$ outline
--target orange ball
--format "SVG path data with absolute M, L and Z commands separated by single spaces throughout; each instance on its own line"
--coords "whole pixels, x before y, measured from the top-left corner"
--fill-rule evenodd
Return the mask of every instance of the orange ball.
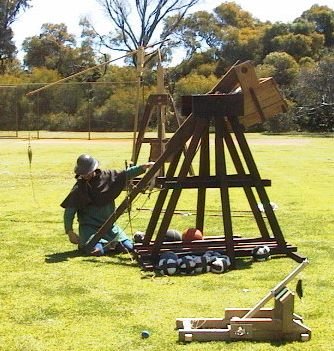
M 203 239 L 203 235 L 202 233 L 199 229 L 193 228 L 189 228 L 185 230 L 182 235 L 182 240 L 184 241 L 201 240 Z

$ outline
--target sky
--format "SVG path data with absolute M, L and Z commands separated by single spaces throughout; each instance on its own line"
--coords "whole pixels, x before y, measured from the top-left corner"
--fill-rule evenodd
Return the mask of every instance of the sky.
M 104 34 L 108 33 L 111 29 L 110 22 L 101 7 L 96 0 L 31 0 L 32 7 L 19 15 L 12 27 L 14 34 L 14 40 L 17 47 L 20 50 L 23 40 L 28 37 L 39 35 L 43 23 L 66 23 L 69 32 L 75 35 L 79 38 L 81 31 L 79 24 L 80 18 L 84 17 L 88 17 L 98 31 Z M 264 21 L 269 21 L 274 22 L 278 21 L 285 22 L 291 22 L 302 14 L 302 12 L 309 9 L 313 4 L 326 5 L 334 10 L 334 0 L 281 0 L 277 1 L 263 0 L 235 0 L 234 2 L 241 6 L 242 9 L 251 13 L 254 17 Z M 210 12 L 225 1 L 219 0 L 201 0 L 192 11 L 204 10 Z M 21 51 L 18 56 L 21 60 L 23 56 Z M 128 0 L 130 4 L 136 0 Z

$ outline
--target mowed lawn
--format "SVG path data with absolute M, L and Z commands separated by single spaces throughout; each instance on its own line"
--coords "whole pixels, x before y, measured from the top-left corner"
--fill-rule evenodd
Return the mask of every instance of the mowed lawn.
M 90 153 L 102 162 L 100 167 L 122 169 L 131 156 L 132 140 L 118 138 L 106 140 L 35 140 L 31 142 L 32 162 L 30 171 L 28 156 L 28 141 L 21 139 L 0 139 L 0 183 L 1 191 L 0 214 L 0 351 L 58 351 L 155 350 L 159 351 L 186 350 L 288 350 L 325 351 L 334 350 L 333 283 L 334 248 L 334 140 L 332 136 L 274 135 L 247 134 L 247 138 L 262 178 L 272 179 L 272 186 L 267 189 L 270 200 L 278 205 L 276 215 L 287 242 L 298 247 L 298 252 L 308 257 L 311 262 L 300 275 L 303 280 L 304 298 L 295 300 L 295 312 L 303 317 L 305 324 L 312 329 L 312 340 L 303 343 L 237 342 L 179 343 L 175 322 L 176 318 L 191 317 L 223 317 L 225 308 L 238 307 L 252 307 L 298 265 L 291 258 L 281 258 L 255 263 L 246 258 L 237 262 L 238 269 L 220 275 L 211 273 L 193 276 L 158 277 L 141 271 L 136 262 L 128 255 L 120 255 L 97 258 L 77 255 L 75 246 L 69 243 L 63 231 L 62 209 L 59 205 L 74 183 L 73 168 L 77 157 L 83 153 Z M 130 235 L 137 230 L 145 230 L 158 193 L 154 192 L 149 196 L 143 193 L 134 202 L 130 216 L 126 213 L 117 221 Z M 172 227 L 181 231 L 195 224 L 196 192 L 183 190 L 177 209 L 188 212 L 187 216 L 177 215 L 173 216 Z M 233 217 L 234 233 L 250 237 L 257 235 L 257 229 L 247 211 L 242 215 Z M 232 212 L 250 210 L 244 194 L 240 189 L 230 189 Z M 223 235 L 221 217 L 207 215 L 204 235 Z M 207 196 L 207 209 L 219 212 L 220 202 L 218 189 L 209 189 Z M 147 161 L 148 148 L 144 146 L 139 161 Z M 142 330 L 150 331 L 149 339 L 141 339 Z M 297 278 L 288 285 L 294 291 Z M 193 167 L 198 170 L 198 157 Z M 123 193 L 118 200 L 125 199 Z

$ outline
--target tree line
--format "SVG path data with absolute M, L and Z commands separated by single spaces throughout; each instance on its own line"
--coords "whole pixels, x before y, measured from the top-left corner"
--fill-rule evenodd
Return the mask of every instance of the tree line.
M 276 132 L 295 131 L 334 132 L 334 10 L 326 6 L 314 5 L 303 11 L 292 23 L 272 22 L 262 22 L 233 2 L 224 2 L 211 12 L 204 11 L 188 12 L 199 0 L 185 1 L 166 0 L 162 1 L 138 0 L 134 9 L 141 24 L 140 32 L 131 27 L 130 13 L 122 2 L 115 0 L 96 0 L 109 16 L 112 31 L 107 34 L 97 32 L 87 18 L 80 20 L 82 31 L 80 39 L 68 32 L 65 24 L 44 23 L 38 35 L 26 38 L 23 43 L 24 62 L 18 60 L 11 27 L 21 11 L 29 11 L 30 0 L 0 1 L 0 130 L 24 129 L 79 130 L 119 131 L 132 130 L 138 95 L 136 91 L 140 81 L 140 105 L 142 109 L 148 95 L 155 92 L 157 64 L 161 58 L 166 69 L 165 86 L 178 103 L 182 95 L 207 93 L 234 62 L 251 60 L 255 66 L 258 77 L 274 77 L 290 107 L 287 113 L 278 116 L 260 126 L 255 126 L 252 130 L 266 130 Z M 160 30 L 159 55 L 146 56 L 143 74 L 138 77 L 138 55 L 129 55 L 123 67 L 108 63 L 111 57 L 107 54 L 101 54 L 102 48 L 128 52 L 151 44 L 154 33 Z M 86 73 L 30 97 L 25 94 L 46 84 L 83 71 Z M 168 67 L 176 48 L 185 49 L 185 57 L 181 63 L 173 67 Z M 168 127 L 172 131 L 176 126 L 170 113 Z M 86 70 L 97 65 L 96 69 Z

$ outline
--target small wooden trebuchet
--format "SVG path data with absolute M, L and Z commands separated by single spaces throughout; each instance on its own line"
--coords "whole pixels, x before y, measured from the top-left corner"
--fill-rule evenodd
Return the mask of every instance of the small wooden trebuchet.
M 125 211 L 134 199 L 147 188 L 168 159 L 169 165 L 165 176 L 156 178 L 155 184 L 161 188 L 146 229 L 143 243 L 135 244 L 135 256 L 144 269 L 152 269 L 160 254 L 165 251 L 174 251 L 178 256 L 190 253 L 200 254 L 208 250 L 220 250 L 230 257 L 233 268 L 236 258 L 251 256 L 254 248 L 260 245 L 268 245 L 272 255 L 283 255 L 291 257 L 300 263 L 305 259 L 296 253 L 297 248 L 287 244 L 282 233 L 265 188 L 271 184 L 270 180 L 261 177 L 244 134 L 244 127 L 263 122 L 274 115 L 286 111 L 287 106 L 272 78 L 257 79 L 254 68 L 249 61 L 232 67 L 208 94 L 192 96 L 185 101 L 184 110 L 188 109 L 189 115 L 183 123 L 168 141 L 163 152 L 152 167 L 139 181 L 124 200 L 96 233 L 85 245 L 88 254 L 106 232 Z M 197 189 L 197 207 L 194 226 L 202 231 L 205 235 L 203 239 L 190 242 L 164 242 L 165 234 L 169 227 L 178 201 L 182 191 L 188 189 Z M 232 188 L 242 188 L 247 199 L 260 235 L 252 238 L 234 235 L 230 202 Z M 210 236 L 210 230 L 205 227 L 205 205 L 208 188 L 217 188 L 220 192 L 223 232 L 221 236 Z M 199 166 L 198 175 L 189 176 L 193 159 L 199 149 Z M 214 129 L 214 149 L 214 155 L 210 157 L 209 127 Z M 233 174 L 228 174 L 226 156 L 228 152 L 235 170 Z M 265 216 L 263 216 L 258 206 L 258 200 L 263 204 Z M 214 173 L 211 169 L 210 163 L 211 157 L 215 159 Z M 179 164 L 183 154 L 183 161 Z M 188 145 L 186 151 L 184 145 Z
M 177 318 L 176 325 L 179 332 L 179 341 L 187 342 L 194 341 L 235 341 L 246 340 L 269 341 L 308 341 L 311 337 L 311 331 L 308 327 L 304 325 L 301 317 L 294 313 L 294 294 L 285 286 L 309 263 L 306 259 L 251 309 L 241 308 L 229 308 L 225 309 L 225 318 Z M 271 298 L 275 298 L 274 308 L 262 308 Z
M 165 85 L 165 71 L 161 63 L 160 51 L 158 49 L 158 62 L 156 75 L 157 75 L 156 94 L 150 94 L 148 98 L 141 118 L 136 124 L 137 132 L 135 132 L 131 162 L 136 165 L 137 163 L 142 146 L 145 142 L 150 144 L 150 150 L 149 161 L 157 161 L 162 154 L 164 153 L 166 145 L 169 139 L 166 136 L 166 126 L 167 114 L 170 113 L 175 119 L 177 125 L 179 128 L 181 124 L 181 120 L 173 98 L 170 94 L 166 92 Z M 145 137 L 146 130 L 153 115 L 156 117 L 157 135 L 158 136 L 149 138 Z M 165 175 L 165 164 L 162 164 L 159 173 L 160 177 Z M 194 175 L 192 166 L 189 174 Z M 184 153 L 186 153 L 186 145 L 184 145 Z M 167 163 L 170 160 L 166 160 Z

